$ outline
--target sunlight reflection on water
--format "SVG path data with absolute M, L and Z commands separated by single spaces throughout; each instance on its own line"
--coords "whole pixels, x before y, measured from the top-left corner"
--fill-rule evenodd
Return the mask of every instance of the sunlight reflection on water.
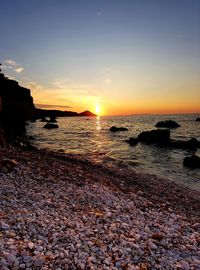
M 184 157 L 192 154 L 192 151 L 184 150 L 161 148 L 154 146 L 139 144 L 134 147 L 130 146 L 124 141 L 130 137 L 136 137 L 142 131 L 154 129 L 155 124 L 159 121 L 169 119 L 173 119 L 180 123 L 181 127 L 171 131 L 171 138 L 176 139 L 187 140 L 194 137 L 200 140 L 200 123 L 195 121 L 197 115 L 173 115 L 168 116 L 164 115 L 139 115 L 141 116 L 99 117 L 76 117 L 58 118 L 59 129 L 53 130 L 47 130 L 42 128 L 44 123 L 38 121 L 35 123 L 30 123 L 28 127 L 28 133 L 36 137 L 35 145 L 40 148 L 47 148 L 56 151 L 63 149 L 65 153 L 82 154 L 86 158 L 98 162 L 102 162 L 116 166 L 126 166 L 141 172 L 151 173 L 174 180 L 180 183 L 188 185 L 193 188 L 200 190 L 200 173 L 199 169 L 191 170 L 184 168 L 182 164 Z M 112 125 L 127 127 L 129 131 L 123 132 L 112 133 L 108 130 Z M 197 154 L 200 154 L 199 149 Z

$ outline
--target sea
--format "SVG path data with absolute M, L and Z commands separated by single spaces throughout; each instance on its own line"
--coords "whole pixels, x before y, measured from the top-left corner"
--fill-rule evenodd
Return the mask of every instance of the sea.
M 188 140 L 192 138 L 200 139 L 200 122 L 195 120 L 200 115 L 192 114 L 189 115 L 184 114 L 180 115 L 143 115 L 121 116 L 74 117 L 57 118 L 59 129 L 48 130 L 43 128 L 45 123 L 38 120 L 34 123 L 29 123 L 27 130 L 27 134 L 35 137 L 33 144 L 40 149 L 46 149 L 54 151 L 63 152 L 67 154 L 75 154 L 84 159 L 97 163 L 101 163 L 107 166 L 133 170 L 140 173 L 151 174 L 174 181 L 180 184 L 196 190 L 200 190 L 200 169 L 189 169 L 183 166 L 183 161 L 185 157 L 193 155 L 195 151 L 180 149 L 160 148 L 155 145 L 148 145 L 139 143 L 135 146 L 131 146 L 125 141 L 131 137 L 136 138 L 140 132 L 155 129 L 155 124 L 159 121 L 167 120 L 171 119 L 179 123 L 181 126 L 175 129 L 171 129 L 171 138 L 178 140 Z M 111 126 L 124 127 L 128 128 L 128 131 L 119 132 L 113 133 L 109 131 Z M 200 149 L 195 154 L 200 155 Z

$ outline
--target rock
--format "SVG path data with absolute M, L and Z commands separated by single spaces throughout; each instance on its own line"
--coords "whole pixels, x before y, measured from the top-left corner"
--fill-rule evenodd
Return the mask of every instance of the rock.
M 2 162 L 2 165 L 8 169 L 12 169 L 17 166 L 17 162 L 13 159 L 2 159 L 1 164 Z
M 200 157 L 196 155 L 191 155 L 193 156 L 187 157 L 185 158 L 183 162 L 183 164 L 185 167 L 194 168 L 200 168 Z
M 44 125 L 43 128 L 50 129 L 60 128 L 58 126 L 58 125 L 50 123 L 48 123 Z
M 172 120 L 167 120 L 165 121 L 161 121 L 156 124 L 155 127 L 168 128 L 176 128 L 181 126 L 176 122 Z
M 41 267 L 43 265 L 44 261 L 41 259 L 36 259 L 34 262 L 34 266 L 39 267 Z
M 10 265 L 13 264 L 13 263 L 16 259 L 16 257 L 12 254 L 9 253 L 6 257 L 7 260 Z
M 164 130 L 156 130 L 146 131 L 139 134 L 137 139 L 139 142 L 150 143 L 156 143 L 164 145 L 168 145 L 170 141 L 170 130 L 166 129 Z
M 200 121 L 200 117 L 199 117 L 195 119 L 197 120 L 195 121 Z
M 172 140 L 168 146 L 172 148 L 178 148 L 187 149 L 194 150 L 200 147 L 200 142 L 195 138 L 193 138 L 187 141 L 178 141 Z
M 138 143 L 138 139 L 136 138 L 129 138 L 129 140 L 126 140 L 126 142 L 133 146 L 137 144 Z
M 7 78 L 0 72 L 0 125 L 3 129 L 8 140 L 15 138 L 16 136 L 20 136 L 24 134 L 26 130 L 25 126 L 26 120 L 31 119 L 34 112 L 34 108 L 33 99 L 30 93 L 30 90 L 20 86 L 17 81 L 12 80 Z
M 1 222 L 0 228 L 3 230 L 8 231 L 6 230 L 10 230 L 10 225 L 7 224 L 3 222 Z
M 128 129 L 124 127 L 120 127 L 112 126 L 110 129 L 111 132 L 126 131 L 128 131 Z

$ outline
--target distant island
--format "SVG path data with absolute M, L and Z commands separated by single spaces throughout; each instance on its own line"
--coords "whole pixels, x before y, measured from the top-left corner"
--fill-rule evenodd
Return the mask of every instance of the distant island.
M 35 111 L 33 117 L 35 119 L 40 119 L 46 117 L 70 117 L 85 116 L 89 117 L 93 116 L 97 116 L 97 115 L 87 110 L 83 112 L 79 113 L 71 111 L 52 110 L 51 110 L 35 108 Z

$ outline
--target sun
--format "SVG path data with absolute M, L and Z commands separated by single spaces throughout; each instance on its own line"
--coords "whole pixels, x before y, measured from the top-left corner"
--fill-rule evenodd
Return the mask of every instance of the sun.
M 101 110 L 99 105 L 97 105 L 96 104 L 95 109 L 96 114 L 99 114 Z

